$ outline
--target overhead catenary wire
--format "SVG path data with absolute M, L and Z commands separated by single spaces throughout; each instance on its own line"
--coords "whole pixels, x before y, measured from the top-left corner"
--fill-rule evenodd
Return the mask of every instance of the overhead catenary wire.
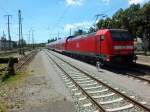
M 61 15 L 58 20 L 58 27 L 60 23 L 70 8 L 72 6 L 70 6 L 66 7 L 66 8 Z
M 53 30 L 57 28 L 59 28 L 59 25 L 60 27 L 60 22 L 61 22 L 68 11 L 71 7 L 72 6 L 67 6 L 58 18 L 56 22 L 52 27 Z M 57 36 L 59 31 L 59 35 L 60 33 L 59 29 L 58 30 L 57 34 Z
M 57 20 L 57 21 L 52 28 L 53 28 L 53 30 L 56 28 L 60 28 L 59 27 L 60 24 L 61 22 L 64 18 L 65 15 L 71 7 L 73 5 L 68 5 L 65 9 Z M 71 32 L 70 34 L 71 29 L 70 28 L 69 33 L 70 36 Z M 58 33 L 57 34 L 59 33 L 60 35 L 60 33 L 59 29 L 58 29 Z M 75 1 L 76 1 L 77 0 L 75 0 Z

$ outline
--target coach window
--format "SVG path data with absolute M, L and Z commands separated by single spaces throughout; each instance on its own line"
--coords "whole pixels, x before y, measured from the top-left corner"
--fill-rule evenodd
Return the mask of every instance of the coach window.
M 105 38 L 105 36 L 103 35 L 100 36 L 101 41 L 103 41 Z

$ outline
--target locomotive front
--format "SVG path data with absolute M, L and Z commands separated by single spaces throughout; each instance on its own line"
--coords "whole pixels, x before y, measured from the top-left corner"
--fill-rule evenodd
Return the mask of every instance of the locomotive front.
M 132 35 L 126 30 L 120 30 L 122 29 L 118 30 L 117 29 L 115 30 L 116 29 L 112 30 L 114 29 L 108 31 L 110 31 L 110 36 L 112 40 L 112 52 L 113 58 L 112 56 L 112 61 L 117 62 L 132 63 L 135 58 L 134 51 L 134 39 Z

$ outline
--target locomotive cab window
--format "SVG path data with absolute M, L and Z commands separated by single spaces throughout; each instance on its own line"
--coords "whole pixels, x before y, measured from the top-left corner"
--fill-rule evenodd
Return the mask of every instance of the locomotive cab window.
M 127 31 L 117 30 L 113 30 L 109 31 L 111 32 L 112 39 L 115 41 L 124 41 L 133 40 L 133 38 L 131 34 Z

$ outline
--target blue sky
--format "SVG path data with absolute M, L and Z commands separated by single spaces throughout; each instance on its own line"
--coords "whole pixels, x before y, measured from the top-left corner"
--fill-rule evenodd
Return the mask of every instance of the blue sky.
M 23 29 L 24 39 L 28 41 L 29 34 L 29 30 L 33 29 L 34 31 L 34 35 L 36 42 L 45 42 L 50 38 L 55 37 L 58 35 L 58 31 L 60 37 L 68 36 L 69 34 L 69 29 L 71 28 L 73 33 L 74 30 L 79 28 L 86 29 L 92 25 L 93 25 L 95 19 L 94 15 L 99 14 L 105 14 L 111 17 L 117 10 L 121 8 L 125 8 L 129 7 L 129 5 L 133 3 L 137 4 L 138 3 L 142 4 L 148 1 L 149 0 L 0 0 L 0 36 L 2 35 L 3 31 L 3 29 L 7 35 L 7 22 L 6 17 L 3 16 L 9 14 L 13 15 L 12 16 L 11 21 L 11 34 L 12 40 L 18 40 L 18 9 L 21 9 L 22 13 L 23 21 Z

